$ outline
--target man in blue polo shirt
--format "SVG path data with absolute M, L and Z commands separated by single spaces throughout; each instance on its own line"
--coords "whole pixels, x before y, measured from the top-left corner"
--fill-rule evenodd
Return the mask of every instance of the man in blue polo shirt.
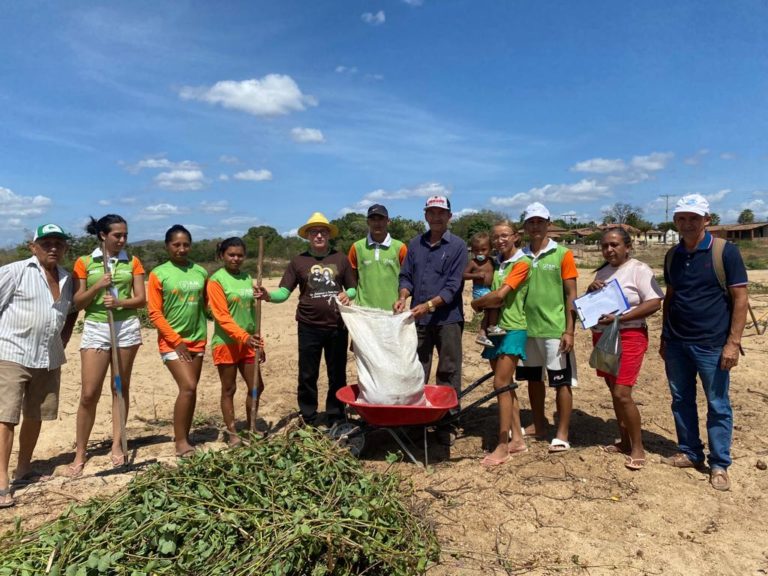
M 411 312 L 416 320 L 418 339 L 418 355 L 427 379 L 431 372 L 433 349 L 438 351 L 436 384 L 452 386 L 459 394 L 461 387 L 462 346 L 461 341 L 464 321 L 462 295 L 464 282 L 463 274 L 467 261 L 467 249 L 464 241 L 448 232 L 448 224 L 452 216 L 450 201 L 444 196 L 432 196 L 427 200 L 424 209 L 429 231 L 411 240 L 399 277 L 399 298 L 393 306 L 395 313 L 406 311 L 406 298 L 411 297 Z M 456 435 L 454 428 L 443 426 L 438 429 L 438 438 L 442 444 L 452 445 Z
M 704 459 L 704 448 L 699 433 L 696 393 L 696 375 L 700 376 L 707 400 L 707 416 L 706 420 L 709 448 L 710 483 L 717 491 L 731 488 L 727 470 L 731 463 L 730 449 L 733 429 L 733 415 L 729 397 L 730 370 L 738 364 L 741 337 L 746 322 L 747 302 L 747 273 L 736 245 L 726 244 L 722 255 L 727 291 L 722 289 L 714 268 L 712 250 L 713 238 L 706 228 L 711 221 L 708 201 L 698 193 L 681 197 L 676 206 L 673 220 L 682 239 L 672 255 L 671 264 L 665 272 L 666 294 L 663 306 L 663 326 L 660 353 L 664 360 L 672 398 L 672 407 L 678 439 L 679 454 L 661 460 L 666 464 L 682 468 L 702 466 Z

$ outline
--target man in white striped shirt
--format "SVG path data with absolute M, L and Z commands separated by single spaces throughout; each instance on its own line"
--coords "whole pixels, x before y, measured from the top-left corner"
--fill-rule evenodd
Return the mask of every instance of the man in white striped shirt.
M 39 435 L 42 420 L 53 420 L 57 418 L 61 365 L 66 362 L 64 351 L 78 313 L 72 308 L 73 282 L 71 275 L 59 265 L 67 252 L 69 236 L 56 224 L 46 224 L 37 228 L 30 246 L 32 257 L 0 267 L 0 508 L 6 508 L 14 505 L 8 470 L 15 428 L 23 412 L 19 441 L 19 454 L 14 483 L 30 482 L 41 476 L 31 470 L 31 457 Z

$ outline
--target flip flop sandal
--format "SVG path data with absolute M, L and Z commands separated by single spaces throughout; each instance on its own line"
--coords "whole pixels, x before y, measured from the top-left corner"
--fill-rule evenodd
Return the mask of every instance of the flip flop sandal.
M 36 471 L 30 471 L 20 477 L 14 479 L 11 484 L 12 486 L 17 487 L 26 486 L 35 483 L 40 483 L 49 481 L 53 476 L 44 474 Z
M 628 457 L 625 462 L 625 467 L 630 470 L 636 471 L 644 468 L 646 462 L 645 458 L 634 458 Z
M 558 438 L 554 438 L 551 442 L 548 451 L 550 453 L 561 453 L 570 450 L 570 442 L 562 440 Z
M 11 493 L 10 487 L 5 489 L 0 489 L 0 497 L 3 500 L 0 500 L 0 509 L 13 507 L 16 503 Z M 10 498 L 10 500 L 7 499 Z
M 112 453 L 110 455 L 113 468 L 121 468 L 127 464 L 127 456 L 124 454 L 117 455 Z
M 70 478 L 77 478 L 82 476 L 84 468 L 86 461 L 72 464 L 67 468 L 67 472 L 66 476 Z
M 605 452 L 611 454 L 628 454 L 620 448 L 618 443 L 608 445 L 602 446 L 601 449 Z
M 192 456 L 197 452 L 196 448 L 193 447 L 181 453 L 177 453 L 176 456 L 179 459 L 184 459 L 188 458 Z

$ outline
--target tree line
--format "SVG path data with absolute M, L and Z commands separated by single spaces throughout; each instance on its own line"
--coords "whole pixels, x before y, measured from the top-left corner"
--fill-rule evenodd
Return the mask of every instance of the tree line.
M 243 236 L 250 258 L 246 261 L 245 269 L 250 272 L 255 271 L 259 237 L 264 239 L 265 274 L 280 273 L 286 260 L 306 249 L 306 242 L 303 238 L 283 236 L 272 226 L 257 226 L 249 228 Z M 673 222 L 651 223 L 643 218 L 643 209 L 624 203 L 617 203 L 603 213 L 602 224 L 627 224 L 636 228 L 642 233 L 655 228 L 664 232 L 675 229 Z M 492 225 L 497 221 L 509 219 L 507 215 L 496 211 L 483 210 L 453 218 L 450 231 L 467 242 L 477 232 L 490 232 Z M 355 241 L 367 235 L 366 215 L 349 213 L 330 222 L 339 228 L 339 236 L 331 242 L 335 249 L 346 253 Z M 130 243 L 129 251 L 140 259 L 148 271 L 168 259 L 163 241 L 146 240 Z M 217 268 L 216 257 L 216 248 L 222 238 L 196 239 L 191 246 L 189 258 L 211 269 Z M 392 236 L 406 242 L 427 230 L 424 221 L 398 217 L 391 218 L 389 229 Z M 94 236 L 83 235 L 73 237 L 65 266 L 70 266 L 77 257 L 92 252 L 98 243 Z M 27 243 L 23 242 L 13 248 L 0 251 L 0 265 L 30 256 Z M 567 230 L 583 228 L 597 228 L 596 221 L 580 222 L 568 214 L 552 220 L 554 224 Z M 739 216 L 739 223 L 750 223 L 754 221 L 754 213 L 746 208 Z M 712 225 L 720 224 L 720 216 L 712 213 Z M 586 237 L 586 242 L 596 241 L 600 238 L 598 232 L 595 238 Z M 516 220 L 522 229 L 523 214 Z M 567 241 L 571 238 L 566 233 L 563 239 Z

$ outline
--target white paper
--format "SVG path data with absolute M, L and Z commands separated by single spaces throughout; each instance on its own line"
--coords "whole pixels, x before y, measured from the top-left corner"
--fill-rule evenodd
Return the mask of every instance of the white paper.
M 620 314 L 626 312 L 630 306 L 617 280 L 615 279 L 606 284 L 601 290 L 588 293 L 578 298 L 576 298 L 574 302 L 577 313 L 582 324 L 585 329 L 596 325 L 602 316 L 612 314 Z

